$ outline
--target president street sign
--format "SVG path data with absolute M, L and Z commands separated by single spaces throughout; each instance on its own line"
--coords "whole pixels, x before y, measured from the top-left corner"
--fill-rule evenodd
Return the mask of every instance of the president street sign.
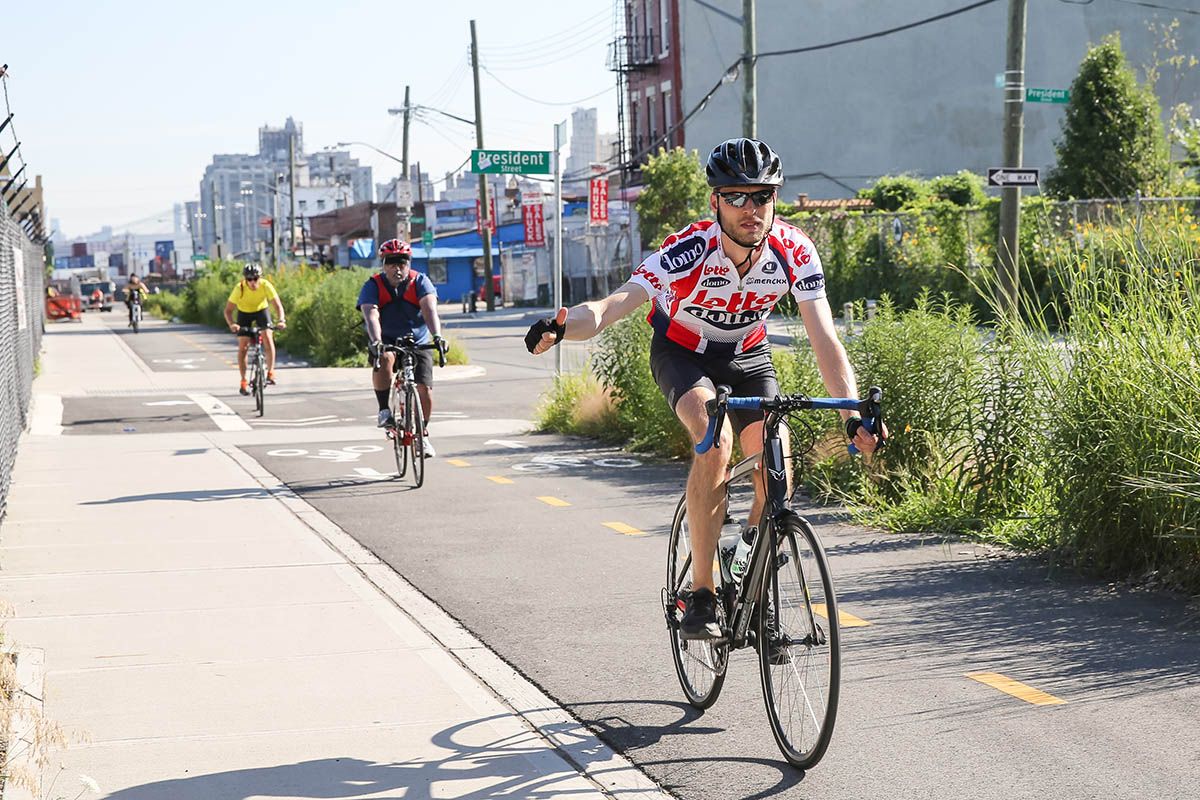
M 1026 102 L 1064 104 L 1068 103 L 1070 98 L 1070 93 L 1069 89 L 1061 89 L 1026 87 Z
M 1020 186 L 1037 186 L 1039 182 L 1039 170 L 1035 168 L 1024 169 L 1012 168 L 988 168 L 988 185 L 996 187 Z
M 471 173 L 548 174 L 552 172 L 550 151 L 498 150 L 484 150 L 474 149 L 471 156 Z

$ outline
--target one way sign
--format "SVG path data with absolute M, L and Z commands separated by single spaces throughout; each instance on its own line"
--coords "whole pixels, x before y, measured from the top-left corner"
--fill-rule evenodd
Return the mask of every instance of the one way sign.
M 988 168 L 988 185 L 997 187 L 1014 186 L 1036 186 L 1039 182 L 1039 170 L 1035 168 L 1025 169 L 995 168 Z

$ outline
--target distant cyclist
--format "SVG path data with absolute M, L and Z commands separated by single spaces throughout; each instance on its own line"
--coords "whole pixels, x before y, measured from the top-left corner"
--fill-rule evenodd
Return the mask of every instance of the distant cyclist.
M 380 245 L 379 254 L 383 261 L 383 271 L 370 277 L 361 288 L 356 307 L 363 315 L 372 363 L 382 344 L 393 344 L 409 334 L 420 344 L 428 344 L 431 340 L 443 353 L 447 348 L 441 333 L 436 290 L 429 277 L 411 269 L 412 251 L 410 244 L 398 239 L 392 239 Z M 432 391 L 433 359 L 430 350 L 418 350 L 415 354 L 415 376 L 426 429 L 424 436 L 424 457 L 433 457 L 436 453 L 430 441 L 427 428 L 432 410 Z M 389 393 L 393 378 L 394 354 L 385 353 L 379 369 L 373 371 L 372 382 L 379 409 L 377 421 L 380 428 L 394 423 L 389 406 Z
M 837 335 L 826 296 L 821 262 L 813 244 L 799 229 L 775 218 L 776 193 L 785 180 L 780 159 L 766 143 L 746 137 L 721 142 L 709 155 L 706 167 L 710 210 L 716 219 L 699 221 L 672 235 L 632 273 L 631 279 L 606 298 L 558 310 L 554 318 L 535 322 L 524 339 L 531 353 L 541 354 L 562 339 L 587 340 L 652 299 L 649 321 L 654 331 L 650 351 L 651 372 L 670 406 L 696 442 L 703 440 L 709 422 L 705 402 L 715 397 L 715 385 L 731 385 L 733 396 L 776 396 L 779 392 L 764 321 L 774 306 L 789 292 L 796 300 L 826 389 L 832 396 L 857 397 L 855 375 Z M 732 448 L 732 435 L 726 431 L 718 445 L 703 455 L 694 455 L 687 484 L 687 515 L 693 553 L 693 577 L 680 632 L 686 639 L 720 638 L 712 569 L 724 512 L 722 487 Z M 763 412 L 732 411 L 728 414 L 746 456 L 762 452 Z M 851 412 L 842 412 L 848 435 L 862 452 L 873 452 L 877 440 Z M 756 495 L 749 519 L 758 520 L 763 508 L 762 488 L 756 483 Z
M 225 320 L 231 331 L 239 335 L 238 364 L 240 375 L 240 394 L 249 395 L 249 389 L 246 375 L 250 328 L 255 326 L 262 332 L 267 365 L 267 384 L 272 385 L 276 383 L 274 370 L 276 354 L 268 306 L 273 306 L 278 319 L 274 327 L 281 329 L 286 328 L 286 319 L 282 302 L 276 289 L 263 275 L 262 266 L 256 263 L 246 263 L 243 269 L 243 277 L 230 293 L 224 312 Z
M 143 297 L 146 293 L 146 284 L 142 282 L 138 275 L 132 274 L 124 289 L 125 295 L 124 303 L 127 307 L 128 315 L 128 324 L 131 328 L 133 324 L 133 304 L 135 300 L 140 303 Z

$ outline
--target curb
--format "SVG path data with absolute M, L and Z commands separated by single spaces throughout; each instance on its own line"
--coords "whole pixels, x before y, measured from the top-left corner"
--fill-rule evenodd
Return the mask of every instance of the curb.
M 441 607 L 298 495 L 251 457 L 231 446 L 210 442 L 227 456 L 333 549 L 395 608 L 408 617 L 541 737 L 553 745 L 555 751 L 606 795 L 623 800 L 669 800 L 673 797 L 624 756 L 615 751 L 510 664 L 503 660 Z
M 16 648 L 3 651 L 3 655 L 14 659 L 16 684 L 13 691 L 12 706 L 8 720 L 9 740 L 5 743 L 7 760 L 4 771 L 6 776 L 23 772 L 40 786 L 40 775 L 36 768 L 33 745 L 37 732 L 37 722 L 41 718 L 44 701 L 44 651 L 39 648 Z M 0 800 L 33 800 L 38 794 L 6 777 L 0 792 Z M 14 745 L 18 751 L 13 754 Z

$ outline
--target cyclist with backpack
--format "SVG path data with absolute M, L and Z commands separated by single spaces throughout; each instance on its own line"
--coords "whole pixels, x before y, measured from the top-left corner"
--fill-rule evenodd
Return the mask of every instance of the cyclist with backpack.
M 250 393 L 246 375 L 250 329 L 255 326 L 262 333 L 267 363 L 267 385 L 276 384 L 274 368 L 276 353 L 268 308 L 272 305 L 278 319 L 274 327 L 281 329 L 286 328 L 285 312 L 279 294 L 270 281 L 263 277 L 262 266 L 256 263 L 247 263 L 243 269 L 243 277 L 230 293 L 224 312 L 225 320 L 230 330 L 239 336 L 238 361 L 240 376 L 239 394 L 246 395 Z

